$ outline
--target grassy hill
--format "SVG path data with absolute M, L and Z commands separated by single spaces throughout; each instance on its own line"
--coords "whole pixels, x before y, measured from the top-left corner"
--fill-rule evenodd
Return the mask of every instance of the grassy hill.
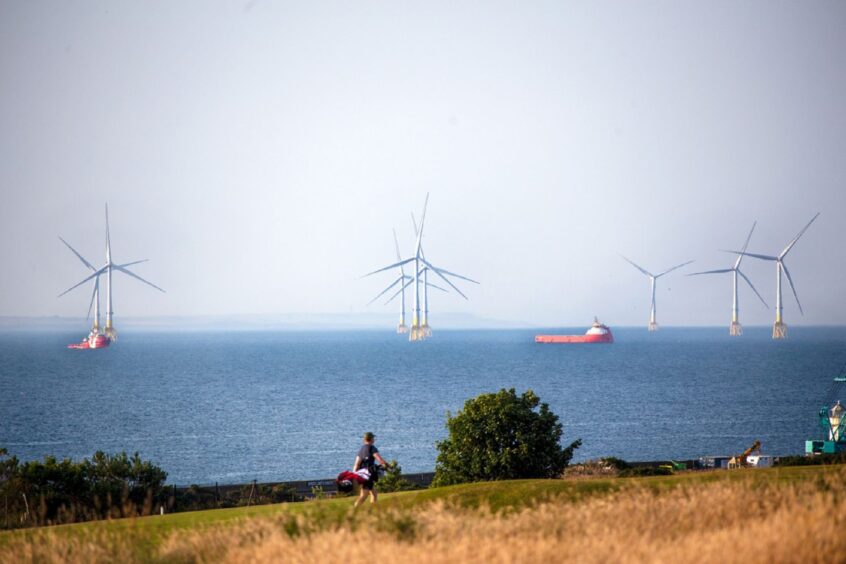
M 471 484 L 383 495 L 378 506 L 351 511 L 352 498 L 325 499 L 303 503 L 213 510 L 131 519 L 84 523 L 0 533 L 0 562 L 56 561 L 205 562 L 308 560 L 345 561 L 382 557 L 407 561 L 441 560 L 500 561 L 528 560 L 631 561 L 689 558 L 699 561 L 726 558 L 730 561 L 797 560 L 824 560 L 846 547 L 841 531 L 846 520 L 837 507 L 846 500 L 846 468 L 823 466 L 687 473 L 661 477 L 507 481 Z

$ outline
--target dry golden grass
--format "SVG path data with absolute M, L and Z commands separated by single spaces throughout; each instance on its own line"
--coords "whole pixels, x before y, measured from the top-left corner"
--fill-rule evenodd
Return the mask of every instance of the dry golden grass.
M 485 509 L 456 508 L 443 501 L 408 510 L 377 508 L 338 518 L 316 508 L 299 514 L 285 513 L 196 530 L 175 531 L 161 543 L 140 554 L 137 546 L 145 541 L 130 530 L 117 537 L 95 532 L 70 537 L 42 530 L 36 538 L 11 542 L 0 555 L 0 562 L 127 562 L 143 560 L 174 562 L 357 562 L 366 560 L 408 562 L 746 562 L 842 562 L 846 553 L 846 513 L 841 509 L 846 501 L 846 469 L 836 469 L 802 482 L 756 481 L 751 473 L 749 479 L 687 484 L 660 490 L 637 487 L 579 500 L 556 499 L 517 511 L 493 513 Z

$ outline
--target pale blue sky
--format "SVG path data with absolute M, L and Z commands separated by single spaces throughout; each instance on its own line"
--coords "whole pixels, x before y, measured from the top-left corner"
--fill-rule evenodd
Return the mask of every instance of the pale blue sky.
M 807 312 L 802 319 L 790 296 L 785 310 L 786 323 L 846 323 L 843 217 L 846 208 L 846 4 L 842 2 L 306 2 L 4 2 L 0 12 L 0 315 L 85 315 L 89 290 L 54 296 L 87 274 L 56 237 L 61 234 L 91 260 L 103 260 L 103 203 L 110 202 L 115 260 L 152 259 L 135 271 L 169 290 L 164 295 L 128 279 L 116 277 L 117 316 L 265 313 L 390 312 L 393 308 L 363 305 L 392 278 L 357 280 L 357 276 L 393 260 L 392 226 L 408 253 L 413 241 L 409 211 L 419 211 L 426 191 L 432 192 L 424 242 L 431 261 L 483 281 L 468 289 L 469 303 L 455 296 L 433 296 L 433 326 L 440 310 L 539 324 L 584 325 L 596 314 L 616 325 L 645 324 L 649 306 L 648 280 L 619 258 L 618 252 L 655 271 L 694 258 L 689 271 L 730 266 L 732 258 L 716 250 L 740 246 L 753 220 L 759 222 L 749 250 L 774 255 L 819 210 L 822 214 L 787 260 Z M 688 278 L 674 273 L 659 285 L 659 323 L 728 325 L 730 278 Z M 745 269 L 772 306 L 775 285 L 773 265 L 750 261 Z M 771 324 L 773 315 L 742 289 L 742 322 Z

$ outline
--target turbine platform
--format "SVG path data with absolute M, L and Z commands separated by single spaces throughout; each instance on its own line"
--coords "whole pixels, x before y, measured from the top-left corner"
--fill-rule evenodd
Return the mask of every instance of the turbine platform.
M 740 323 L 736 321 L 731 322 L 730 331 L 730 336 L 741 336 L 743 333 L 742 327 Z

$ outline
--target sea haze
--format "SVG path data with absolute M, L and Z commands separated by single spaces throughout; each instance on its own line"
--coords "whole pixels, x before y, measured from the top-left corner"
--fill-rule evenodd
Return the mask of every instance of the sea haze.
M 576 460 L 612 455 L 632 460 L 685 459 L 707 454 L 736 454 L 758 438 L 768 454 L 802 453 L 805 439 L 818 436 L 817 414 L 833 380 L 846 362 L 846 328 L 792 327 L 789 341 L 772 342 L 769 327 L 749 327 L 742 338 L 729 338 L 727 328 L 667 328 L 649 336 L 644 328 L 618 328 L 614 345 L 538 345 L 531 330 L 437 331 L 428 342 L 412 344 L 388 331 L 281 332 L 267 331 L 225 333 L 125 331 L 110 349 L 95 351 L 66 350 L 65 345 L 82 337 L 80 332 L 8 331 L 0 333 L 0 446 L 24 460 L 55 457 L 90 457 L 96 450 L 137 452 L 163 467 L 175 484 L 288 480 L 328 477 L 351 465 L 362 433 L 371 429 L 385 458 L 397 458 L 405 472 L 433 470 L 436 456 L 435 442 L 445 436 L 445 414 L 460 409 L 466 399 L 502 388 L 533 389 L 562 419 L 565 443 L 582 438 Z

